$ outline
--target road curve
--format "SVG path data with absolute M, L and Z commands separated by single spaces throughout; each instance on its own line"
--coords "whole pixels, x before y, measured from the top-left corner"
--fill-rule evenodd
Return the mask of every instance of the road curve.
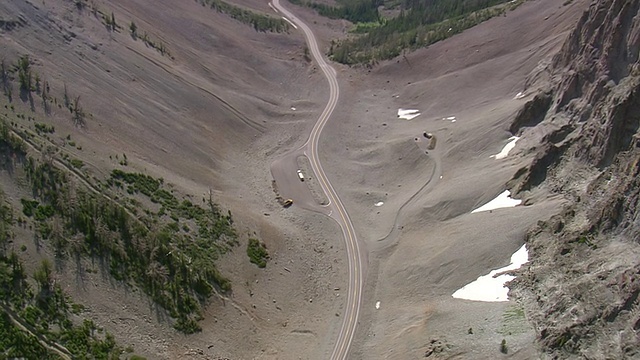
M 274 7 L 303 31 L 311 53 L 329 82 L 330 90 L 329 101 L 315 124 L 307 141 L 303 146 L 305 155 L 309 158 L 312 169 L 329 202 L 331 209 L 331 217 L 338 222 L 342 230 L 347 252 L 349 276 L 349 283 L 346 307 L 344 312 L 342 325 L 330 358 L 332 360 L 343 360 L 347 358 L 357 325 L 362 297 L 365 268 L 363 259 L 364 255 L 364 247 L 358 243 L 354 227 L 338 195 L 327 178 L 321 165 L 318 154 L 318 146 L 320 134 L 335 108 L 339 97 L 339 87 L 336 77 L 336 72 L 324 59 L 319 49 L 314 35 L 309 27 L 280 4 L 278 0 L 273 0 Z

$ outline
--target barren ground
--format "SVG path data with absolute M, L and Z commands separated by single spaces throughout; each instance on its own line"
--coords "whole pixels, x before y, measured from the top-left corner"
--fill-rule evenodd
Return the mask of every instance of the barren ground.
M 90 11 L 78 12 L 69 0 L 10 0 L 0 4 L 0 17 L 25 17 L 26 25 L 0 35 L 0 49 L 7 58 L 27 53 L 36 61 L 34 68 L 51 82 L 52 94 L 61 100 L 64 83 L 72 95 L 80 95 L 84 109 L 91 114 L 84 129 L 74 128 L 65 109 L 55 109 L 51 118 L 36 109 L 38 119 L 55 125 L 57 138 L 69 134 L 82 148 L 75 153 L 98 178 L 119 166 L 115 155 L 127 154 L 129 171 L 143 171 L 162 178 L 197 200 L 212 189 L 216 201 L 233 213 L 240 230 L 263 238 L 272 257 L 264 271 L 249 263 L 243 244 L 220 262 L 221 271 L 232 279 L 234 290 L 227 298 L 212 298 L 201 333 L 187 337 L 177 334 L 144 295 L 113 282 L 101 273 L 90 273 L 71 265 L 60 268 L 56 275 L 76 301 L 87 305 L 96 322 L 149 358 L 316 359 L 327 357 L 339 328 L 346 281 L 345 254 L 337 225 L 327 217 L 295 206 L 284 210 L 275 200 L 269 168 L 285 153 L 303 143 L 328 98 L 327 85 L 321 73 L 303 59 L 303 37 L 292 28 L 289 34 L 256 33 L 249 27 L 191 1 L 97 0 L 100 9 L 113 14 L 124 29 L 111 34 Z M 351 359 L 403 359 L 421 357 L 439 341 L 451 345 L 444 354 L 453 358 L 494 358 L 504 337 L 514 358 L 531 357 L 533 335 L 512 303 L 481 303 L 452 299 L 451 294 L 480 275 L 507 264 L 512 253 L 522 245 L 524 230 L 560 205 L 552 199 L 525 206 L 472 215 L 468 212 L 498 195 L 516 170 L 530 161 L 527 150 L 538 140 L 523 138 L 505 160 L 490 159 L 505 145 L 512 116 L 536 90 L 527 88 L 525 99 L 513 99 L 525 86 L 525 77 L 555 51 L 588 2 L 578 0 L 565 7 L 552 0 L 531 0 L 505 16 L 498 17 L 450 39 L 369 70 L 336 65 L 342 96 L 319 144 L 323 166 L 352 217 L 357 231 L 369 250 L 369 269 L 363 307 Z M 312 27 L 323 46 L 346 29 L 345 22 L 322 19 L 307 9 L 287 5 Z M 173 59 L 131 38 L 126 28 L 132 20 L 152 38 L 165 43 Z M 426 155 L 414 142 L 425 130 L 437 135 L 437 148 Z M 410 121 L 398 119 L 395 112 L 401 107 L 419 109 L 422 115 Z M 269 12 L 266 1 L 243 0 L 237 4 Z M 15 201 L 21 195 L 5 187 Z M 29 238 L 29 253 L 36 254 Z M 442 119 L 454 115 L 457 122 Z

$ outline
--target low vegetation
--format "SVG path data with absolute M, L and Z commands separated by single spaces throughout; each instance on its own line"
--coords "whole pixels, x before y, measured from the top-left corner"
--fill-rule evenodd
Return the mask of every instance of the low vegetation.
M 345 64 L 374 64 L 379 61 L 393 58 L 403 54 L 407 51 L 427 46 L 459 33 L 491 18 L 500 15 L 520 4 L 523 0 L 512 2 L 505 0 L 444 0 L 440 1 L 404 0 L 400 3 L 385 2 L 381 0 L 338 0 L 338 6 L 331 6 L 306 0 L 289 0 L 293 3 L 316 9 L 319 14 L 332 18 L 342 18 L 355 23 L 351 31 L 355 35 L 338 41 L 332 41 L 328 54 L 332 60 Z M 396 6 L 400 8 L 397 16 L 386 18 L 380 15 L 379 8 L 383 7 L 397 11 Z
M 136 218 L 122 205 L 90 191 L 73 186 L 65 173 L 49 163 L 38 161 L 29 156 L 24 166 L 35 197 L 40 203 L 33 212 L 34 202 L 29 202 L 31 210 L 24 214 L 33 213 L 38 237 L 50 242 L 60 257 L 70 256 L 77 259 L 84 255 L 100 260 L 115 279 L 138 285 L 176 320 L 175 328 L 186 333 L 192 333 L 200 329 L 196 322 L 202 318 L 201 306 L 217 287 L 222 292 L 230 290 L 232 284 L 215 268 L 215 260 L 237 242 L 230 214 L 223 215 L 211 201 L 205 209 L 186 200 L 180 201 L 163 186 L 162 181 L 145 175 L 114 170 L 108 184 L 132 194 L 141 194 L 162 206 L 157 214 L 149 213 Z M 197 231 L 186 231 L 178 223 L 196 227 Z M 139 205 L 132 210 L 137 212 Z
M 225 14 L 238 21 L 251 26 L 258 32 L 275 32 L 279 33 L 284 32 L 288 32 L 289 28 L 289 24 L 285 20 L 252 11 L 226 2 L 221 0 L 194 0 L 203 6 L 207 6 L 221 13 Z
M 251 237 L 248 242 L 247 249 L 247 254 L 250 260 L 250 262 L 256 264 L 260 268 L 265 268 L 267 264 L 267 260 L 269 259 L 269 255 L 265 245 L 257 239 Z
M 99 328 L 91 320 L 79 318 L 78 314 L 83 307 L 72 303 L 65 295 L 59 285 L 55 284 L 53 276 L 53 265 L 45 258 L 33 273 L 34 282 L 30 282 L 23 263 L 15 252 L 6 253 L 7 244 L 13 236 L 12 228 L 15 222 L 12 208 L 6 201 L 3 194 L 0 194 L 0 306 L 2 310 L 0 317 L 0 358 L 55 359 L 61 359 L 61 353 L 70 358 L 118 359 L 123 350 L 116 343 L 113 337 Z M 25 207 L 33 209 L 35 205 L 32 203 Z
M 51 125 L 46 124 L 42 123 L 36 123 L 35 126 L 36 132 L 38 132 L 40 134 L 44 134 L 51 133 L 51 134 L 55 132 L 55 128 Z
M 59 103 L 57 99 L 51 96 L 51 84 L 47 81 L 42 79 L 40 74 L 33 70 L 32 64 L 32 59 L 27 55 L 23 55 L 18 59 L 16 64 L 7 63 L 6 59 L 2 59 L 0 63 L 0 81 L 4 93 L 9 103 L 13 103 L 13 82 L 17 79 L 20 92 L 19 96 L 23 102 L 28 104 L 31 112 L 36 112 L 35 100 L 33 93 L 40 95 L 45 115 L 50 115 L 52 102 L 60 108 L 64 107 L 68 109 L 71 115 L 71 119 L 76 127 L 84 127 L 86 124 L 86 119 L 87 115 L 84 110 L 80 105 L 80 96 L 72 98 L 65 83 L 63 89 L 63 101 Z M 55 132 L 55 128 L 50 125 L 42 123 L 35 123 L 35 130 L 40 134 L 51 134 Z M 11 110 L 15 113 L 15 107 L 11 104 Z
M 333 6 L 318 2 L 303 0 L 288 0 L 292 3 L 297 5 L 309 7 L 316 10 L 321 15 L 333 19 L 345 19 L 355 23 L 377 22 L 380 18 L 378 8 L 384 4 L 384 0 L 345 0 L 339 1 L 338 6 Z
M 144 174 L 115 169 L 105 182 L 96 186 L 101 192 L 82 186 L 72 178 L 69 169 L 83 167 L 83 161 L 63 155 L 70 168 L 59 168 L 54 159 L 57 151 L 48 151 L 46 156 L 31 157 L 23 140 L 12 133 L 10 124 L 0 120 L 0 149 L 5 167 L 22 172 L 33 197 L 20 199 L 22 214 L 19 223 L 24 226 L 31 222 L 37 243 L 49 245 L 59 259 L 73 260 L 81 269 L 83 257 L 88 257 L 101 264 L 103 272 L 130 286 L 137 286 L 147 294 L 175 320 L 174 327 L 185 334 L 201 330 L 197 322 L 202 319 L 202 309 L 210 295 L 231 290 L 231 282 L 217 270 L 215 263 L 219 257 L 239 244 L 230 211 L 223 213 L 211 198 L 202 200 L 202 204 L 194 204 L 189 199 L 178 197 L 164 181 Z
M 9 173 L 16 186 L 28 191 L 17 198 L 18 217 L 0 223 L 0 250 L 4 251 L 15 225 L 32 234 L 36 246 L 50 249 L 55 253 L 56 261 L 75 263 L 77 271 L 98 271 L 113 278 L 125 286 L 138 288 L 148 295 L 159 308 L 173 319 L 172 324 L 177 330 L 187 334 L 199 331 L 204 307 L 212 295 L 231 291 L 231 282 L 218 271 L 215 263 L 224 254 L 240 244 L 230 211 L 222 211 L 210 196 L 199 203 L 177 194 L 163 180 L 140 173 L 114 169 L 104 181 L 90 175 L 90 171 L 83 161 L 72 156 L 65 145 L 79 149 L 69 135 L 56 139 L 53 125 L 15 111 L 27 102 L 13 104 L 12 89 L 18 81 L 22 92 L 41 94 L 45 110 L 42 116 L 48 116 L 53 106 L 69 110 L 75 126 L 84 127 L 87 115 L 80 105 L 80 97 L 71 95 L 66 84 L 60 87 L 61 101 L 53 96 L 50 82 L 40 80 L 29 57 L 23 56 L 14 64 L 3 59 L 0 65 L 0 81 L 8 101 L 4 106 L 6 112 L 0 116 L 0 167 Z M 112 338 L 100 335 L 91 323 L 78 327 L 58 324 L 74 305 L 51 283 L 46 281 L 52 274 L 50 264 L 44 264 L 34 276 L 47 294 L 11 291 L 6 296 L 15 297 L 13 308 L 26 321 L 44 327 L 38 330 L 31 350 L 3 356 L 33 358 L 56 358 L 39 338 L 40 332 L 52 341 L 67 344 L 71 353 L 85 354 L 77 357 L 110 358 L 116 352 Z M 0 319 L 7 334 L 17 333 L 11 317 Z M 37 303 L 44 294 L 56 304 L 38 310 Z M 28 334 L 6 336 L 23 344 L 31 344 Z M 1 262 L 6 260 L 2 251 L 0 261 L 0 281 L 5 278 Z M 111 15 L 109 21 L 115 31 L 120 28 Z M 121 167 L 129 165 L 126 155 L 122 154 Z M 87 259 L 100 269 L 86 268 Z M 23 244 L 18 248 L 27 255 L 27 246 Z M 72 339 L 85 337 L 74 346 Z M 139 36 L 137 25 L 129 28 Z M 266 261 L 266 255 L 259 255 L 255 258 Z M 94 345 L 102 352 L 92 353 Z M 37 114 L 32 103 L 31 112 Z M 27 314 L 20 312 L 30 307 Z M 45 316 L 51 310 L 51 319 Z M 8 279 L 13 285 L 17 280 Z

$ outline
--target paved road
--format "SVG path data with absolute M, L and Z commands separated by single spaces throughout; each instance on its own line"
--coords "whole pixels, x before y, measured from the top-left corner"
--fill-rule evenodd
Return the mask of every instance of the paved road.
M 309 159 L 313 172 L 329 201 L 330 216 L 338 222 L 343 232 L 348 258 L 349 282 L 347 302 L 340 331 L 330 358 L 332 360 L 342 360 L 347 358 L 357 325 L 362 297 L 364 273 L 364 247 L 359 244 L 351 221 L 340 199 L 323 171 L 318 154 L 318 146 L 320 134 L 335 108 L 339 97 L 339 87 L 334 69 L 326 63 L 318 47 L 314 34 L 308 26 L 281 5 L 278 0 L 273 0 L 274 7 L 295 24 L 303 31 L 311 53 L 329 82 L 330 90 L 329 101 L 312 130 L 308 140 L 303 147 L 304 153 Z

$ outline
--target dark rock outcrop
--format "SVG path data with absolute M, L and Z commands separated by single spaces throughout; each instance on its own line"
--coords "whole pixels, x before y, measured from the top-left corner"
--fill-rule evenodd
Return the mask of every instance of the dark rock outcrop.
M 543 191 L 562 195 L 570 201 L 564 211 L 529 231 L 527 240 L 531 261 L 511 284 L 511 295 L 524 304 L 528 319 L 535 325 L 541 350 L 552 358 L 603 358 L 620 359 L 640 357 L 640 188 L 640 12 L 640 0 L 596 0 L 584 14 L 550 65 L 552 90 L 536 97 L 517 116 L 511 129 L 526 134 L 528 126 L 536 126 L 536 131 L 545 133 L 532 164 L 525 170 L 520 171 L 511 183 L 516 192 Z M 542 115 L 538 111 L 547 107 Z
M 535 95 L 534 99 L 527 102 L 519 112 L 510 127 L 510 133 L 515 134 L 523 127 L 530 127 L 538 124 L 543 121 L 550 107 L 552 99 L 551 92 L 542 92 Z

